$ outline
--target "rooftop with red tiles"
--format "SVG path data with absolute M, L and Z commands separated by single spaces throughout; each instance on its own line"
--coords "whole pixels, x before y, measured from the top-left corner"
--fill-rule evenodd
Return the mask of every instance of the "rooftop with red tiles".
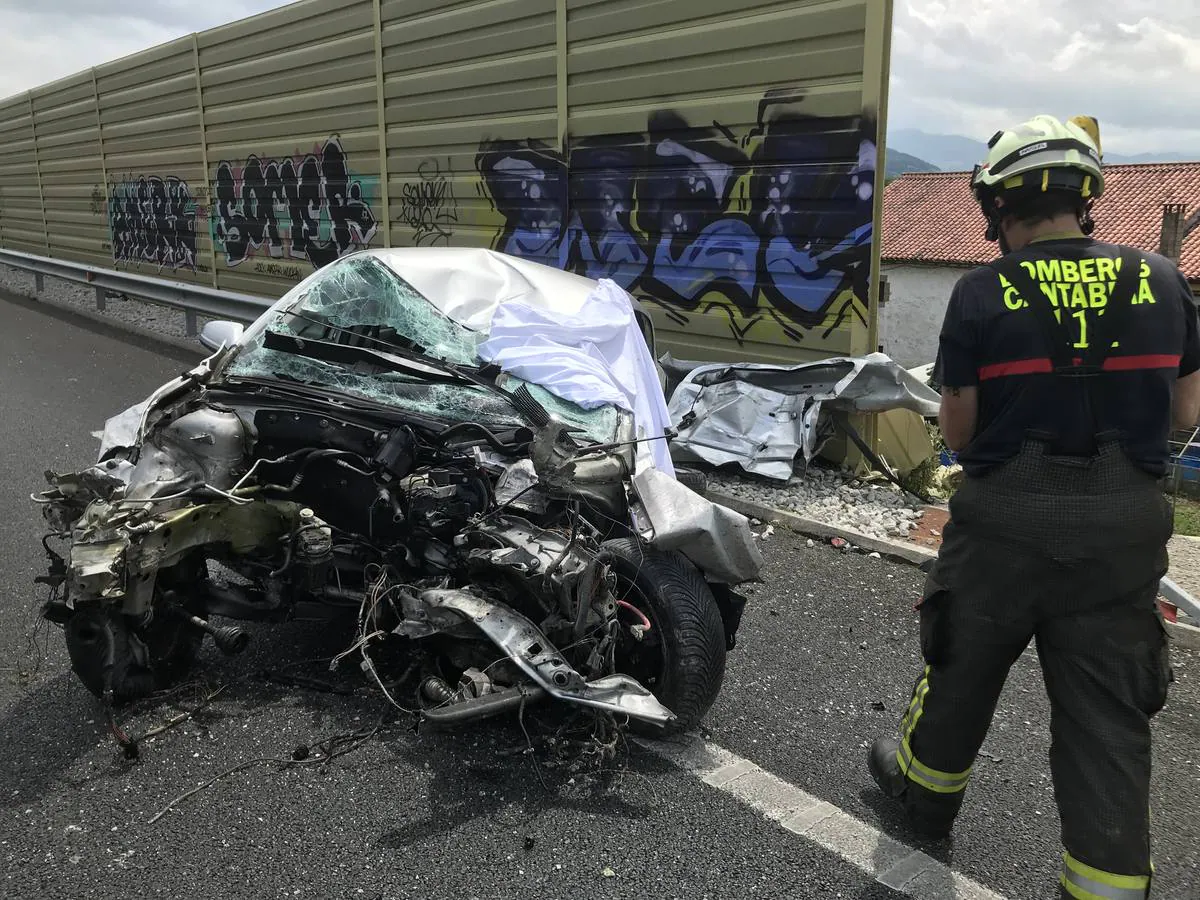
M 882 257 L 887 264 L 906 263 L 971 266 L 989 262 L 998 256 L 998 246 L 984 240 L 984 219 L 969 189 L 970 173 L 962 172 L 906 173 L 885 188 Z M 1158 252 L 1165 204 L 1185 204 L 1187 220 L 1200 222 L 1200 162 L 1106 165 L 1106 192 L 1094 205 L 1095 238 Z M 1179 266 L 1190 281 L 1200 287 L 1200 227 L 1195 227 L 1185 240 Z

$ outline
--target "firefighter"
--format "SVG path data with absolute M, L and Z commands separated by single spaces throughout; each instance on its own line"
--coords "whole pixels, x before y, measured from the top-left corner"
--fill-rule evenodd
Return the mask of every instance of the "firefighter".
M 1093 240 L 1092 206 L 1105 190 L 1098 125 L 1094 119 L 1040 116 L 991 138 L 986 162 L 973 172 L 972 189 L 1002 256 L 964 275 L 952 291 L 940 336 L 936 375 L 942 394 L 939 420 L 945 441 L 958 455 L 966 477 L 953 498 L 939 556 L 928 570 L 920 609 L 920 648 L 925 664 L 895 738 L 880 738 L 870 747 L 869 770 L 882 791 L 901 802 L 914 829 L 933 839 L 949 836 L 1009 669 L 1031 642 L 1035 643 L 1051 705 L 1050 761 L 1064 844 L 1059 896 L 1094 900 L 1141 900 L 1149 895 L 1152 874 L 1149 815 L 1152 719 L 1165 704 L 1171 677 L 1166 629 L 1156 602 L 1158 581 L 1165 573 L 1174 517 L 1161 483 L 1169 463 L 1169 430 L 1194 426 L 1200 416 L 1200 349 L 1196 309 L 1186 280 L 1173 263 L 1161 255 Z

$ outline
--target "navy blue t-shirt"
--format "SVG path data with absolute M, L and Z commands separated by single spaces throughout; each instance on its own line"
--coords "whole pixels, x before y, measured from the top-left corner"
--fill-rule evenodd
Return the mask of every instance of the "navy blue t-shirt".
M 1135 463 L 1154 475 L 1164 475 L 1168 465 L 1173 391 L 1176 380 L 1200 369 L 1200 338 L 1196 306 L 1185 278 L 1171 261 L 1157 254 L 1137 251 L 1143 261 L 1134 299 L 1104 372 L 1088 378 L 1066 378 L 1050 373 L 1051 343 L 1043 325 L 1024 300 L 1049 304 L 1068 320 L 1075 348 L 1087 348 L 1117 280 L 1120 247 L 1083 237 L 1039 242 L 1010 255 L 1008 260 L 1019 262 L 1041 291 L 1038 297 L 1026 298 L 994 268 L 983 266 L 963 275 L 952 292 L 941 332 L 935 378 L 945 389 L 977 386 L 979 411 L 975 436 L 958 457 L 967 474 L 978 475 L 1016 455 L 1026 435 L 1052 436 L 1060 451 L 1089 456 L 1097 429 L 1118 431 L 1125 452 Z M 1085 398 L 1085 383 L 1095 379 L 1094 390 Z

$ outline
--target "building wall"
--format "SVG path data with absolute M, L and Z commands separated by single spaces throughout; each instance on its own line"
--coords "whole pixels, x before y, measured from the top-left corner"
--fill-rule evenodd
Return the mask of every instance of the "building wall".
M 880 335 L 884 351 L 906 369 L 933 362 L 937 354 L 938 337 L 951 291 L 955 283 L 969 269 L 965 268 L 923 266 L 908 266 L 884 264 L 883 274 L 889 284 L 888 297 L 880 312 Z
M 666 348 L 683 358 L 800 360 L 870 348 L 877 142 L 884 128 L 891 0 L 477 0 L 304 0 L 271 12 L 172 42 L 0 102 L 0 247 L 275 297 L 315 268 L 361 247 L 459 245 L 489 247 L 619 282 L 645 302 Z

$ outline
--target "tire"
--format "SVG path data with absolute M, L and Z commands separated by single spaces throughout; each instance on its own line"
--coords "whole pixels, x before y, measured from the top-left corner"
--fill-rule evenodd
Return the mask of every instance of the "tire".
M 600 559 L 609 565 L 617 580 L 615 595 L 637 607 L 650 620 L 652 628 L 640 644 L 624 629 L 617 650 L 617 670 L 640 680 L 678 719 L 671 727 L 660 727 L 635 720 L 634 729 L 654 737 L 687 731 L 697 727 L 715 700 L 722 686 L 726 663 L 726 643 L 724 627 L 716 601 L 698 569 L 680 553 L 658 551 L 635 539 L 623 538 L 606 541 L 601 547 Z M 617 614 L 624 624 L 633 624 L 637 619 L 621 607 Z
M 123 705 L 174 685 L 192 669 L 205 634 L 181 619 L 165 612 L 163 593 L 177 586 L 181 590 L 175 599 L 191 614 L 204 616 L 204 593 L 198 579 L 204 577 L 187 560 L 159 573 L 160 583 L 155 586 L 155 614 L 149 623 L 142 625 L 116 611 L 92 607 L 76 612 L 65 625 L 66 642 L 73 669 L 88 690 L 97 697 L 104 698 L 107 662 L 111 658 L 111 683 L 114 707 Z
M 676 480 L 701 496 L 707 496 L 708 482 L 706 473 L 698 470 L 678 467 L 676 467 Z

